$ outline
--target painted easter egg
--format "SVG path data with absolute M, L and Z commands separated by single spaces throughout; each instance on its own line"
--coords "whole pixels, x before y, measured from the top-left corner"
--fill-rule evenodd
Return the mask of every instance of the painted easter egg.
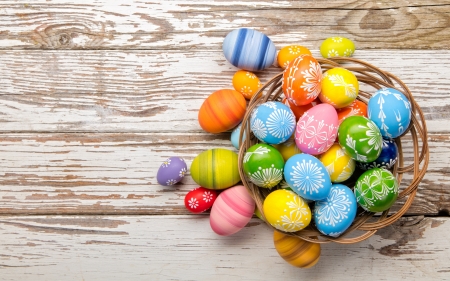
M 371 162 L 378 158 L 381 152 L 382 138 L 380 131 L 374 122 L 362 116 L 351 116 L 344 120 L 339 127 L 338 134 L 339 143 L 344 150 L 354 159 L 357 161 L 366 163 Z
M 280 189 L 272 192 L 266 197 L 263 203 L 263 211 L 267 222 L 271 224 L 275 228 L 287 232 L 296 232 L 308 226 L 311 221 L 311 212 L 307 203 L 299 196 L 294 192 L 284 189 Z
M 228 62 L 238 68 L 250 71 L 260 71 L 270 66 L 275 62 L 276 54 L 276 49 L 274 43 L 264 34 L 256 30 L 245 28 L 241 28 L 230 32 L 225 38 L 223 42 L 223 53 Z
M 321 200 L 327 197 L 332 184 L 328 173 L 324 165 L 316 158 L 308 154 L 297 154 L 288 159 L 284 168 L 284 178 L 293 191 L 295 192 L 303 198 L 310 200 Z
M 381 168 L 390 169 L 394 166 L 398 159 L 398 148 L 394 140 L 388 139 L 383 139 L 382 142 L 382 148 L 381 152 L 379 156 L 375 161 L 368 163 L 364 163 L 358 162 L 358 166 L 362 169 L 364 170 L 368 170 L 374 168 Z
M 337 109 L 339 124 L 341 124 L 344 119 L 351 116 L 361 116 L 368 117 L 367 112 L 367 105 L 363 102 L 358 100 L 354 100 L 349 106 L 342 108 Z
M 158 183 L 162 185 L 167 186 L 173 185 L 181 181 L 187 172 L 187 166 L 185 162 L 182 158 L 178 157 L 170 157 L 162 163 L 157 173 L 157 179 Z
M 317 264 L 319 260 L 321 252 L 321 247 L 319 243 L 312 243 L 304 240 L 298 237 L 293 236 L 282 233 L 278 231 L 274 230 L 273 241 L 274 239 L 274 246 L 279 255 L 287 262 L 292 265 L 296 267 L 303 268 L 310 268 Z
M 324 200 L 316 201 L 314 208 L 314 219 L 317 229 L 322 233 L 329 236 L 337 237 L 350 227 L 356 216 L 357 208 L 357 204 L 355 196 L 350 188 L 342 184 L 333 184 L 328 195 Z
M 232 235 L 242 229 L 250 220 L 252 218 L 255 207 L 255 203 L 253 199 L 250 195 L 245 186 L 238 185 L 225 190 L 219 194 L 211 209 L 210 218 L 210 225 L 213 231 L 218 234 L 224 236 Z
M 368 105 L 368 116 L 379 128 L 383 137 L 390 138 L 396 138 L 403 134 L 409 126 L 411 119 L 411 104 L 404 94 L 397 90 L 392 88 L 384 88 L 377 91 L 370 99 Z
M 325 58 L 329 58 L 338 56 L 343 57 L 348 57 L 352 56 L 355 51 L 355 46 L 353 42 L 349 39 L 344 37 L 330 37 L 323 41 L 320 47 L 320 51 L 321 55 Z
M 358 179 L 355 185 L 354 194 L 359 205 L 364 209 L 371 212 L 382 212 L 390 208 L 395 202 L 398 196 L 398 181 L 390 171 L 380 168 L 374 168 L 363 173 Z
M 342 182 L 350 178 L 355 170 L 355 161 L 348 155 L 345 152 L 339 144 L 335 143 L 324 153 L 319 158 L 322 163 L 326 168 L 330 176 L 331 182 L 336 183 Z
M 342 108 L 351 105 L 356 98 L 358 94 L 359 90 L 359 83 L 355 75 L 350 71 L 344 68 L 337 67 L 328 70 L 324 73 L 321 85 L 322 90 L 319 97 L 322 102 L 331 104 L 336 108 Z
M 246 108 L 246 100 L 240 93 L 234 90 L 225 89 L 219 90 L 210 95 L 203 103 L 198 114 L 198 120 L 200 125 L 206 132 L 215 133 L 219 133 L 227 131 L 237 126 L 242 120 L 245 114 Z
M 231 134 L 231 142 L 234 147 L 238 150 L 240 149 L 239 144 L 239 138 L 242 126 L 242 123 L 241 123 L 234 129 L 233 130 Z M 242 137 L 242 142 L 245 140 L 246 136 L 245 130 Z
M 261 85 L 259 78 L 254 74 L 250 72 L 243 70 L 238 70 L 234 75 L 232 79 L 232 83 L 235 90 L 239 92 L 248 100 L 250 100 L 253 96 L 259 89 Z
M 295 142 L 295 137 L 293 134 L 286 142 L 279 144 L 275 145 L 271 145 L 274 147 L 280 152 L 284 160 L 285 161 L 286 161 L 292 156 L 296 154 L 302 153 L 300 149 L 297 146 Z
M 328 150 L 333 144 L 336 138 L 339 125 L 338 122 L 338 118 L 336 110 L 331 105 L 323 103 L 325 104 L 320 104 L 306 111 L 297 123 L 295 137 L 296 144 L 302 152 L 314 155 L 320 154 Z
M 297 121 L 301 118 L 306 111 L 317 105 L 321 103 L 319 99 L 317 98 L 310 103 L 305 105 L 300 105 L 298 106 L 289 101 L 287 98 L 283 98 L 282 102 L 286 105 L 289 106 L 293 113 L 294 113 L 296 120 Z
M 321 91 L 322 71 L 320 65 L 315 58 L 310 55 L 301 55 L 293 60 L 286 68 L 283 73 L 282 86 L 283 91 L 287 99 L 292 103 L 296 105 L 304 105 L 310 103 L 319 96 Z
M 283 69 L 287 67 L 289 63 L 299 56 L 302 55 L 312 55 L 309 49 L 305 47 L 298 45 L 289 45 L 291 46 L 286 46 L 282 48 L 281 49 L 278 53 L 277 58 L 278 65 Z
M 240 181 L 240 177 L 238 167 L 238 157 L 236 153 L 226 149 L 217 148 L 204 151 L 194 158 L 190 168 L 192 179 L 201 186 L 210 189 L 224 189 L 234 185 Z
M 184 202 L 186 209 L 193 213 L 201 213 L 211 208 L 217 197 L 217 191 L 208 189 L 202 187 L 198 187 L 188 192 L 185 197 Z
M 243 164 L 243 168 L 245 173 L 251 182 L 260 187 L 271 188 L 277 185 L 282 179 L 283 174 L 284 160 L 280 152 L 270 145 L 259 143 L 250 147 L 244 155 Z
M 251 114 L 250 123 L 251 129 L 255 136 L 261 141 L 270 144 L 279 144 L 287 141 L 294 131 L 295 127 L 295 117 L 290 108 L 282 103 L 275 101 L 270 101 L 262 104 L 255 108 Z

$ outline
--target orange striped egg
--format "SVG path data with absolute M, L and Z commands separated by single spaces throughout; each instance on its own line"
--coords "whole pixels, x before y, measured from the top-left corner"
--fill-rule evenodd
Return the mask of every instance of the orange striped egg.
M 242 94 L 234 90 L 228 89 L 222 89 L 211 94 L 203 103 L 199 111 L 198 118 L 200 126 L 206 131 L 212 133 L 219 133 L 227 131 L 237 126 L 243 119 L 246 109 L 246 101 Z
M 284 234 L 280 232 L 275 230 L 273 238 L 275 248 L 280 256 L 287 262 L 292 265 L 297 267 L 304 268 L 308 268 L 312 267 L 319 261 L 321 250 L 320 244 L 308 242 L 300 238 Z

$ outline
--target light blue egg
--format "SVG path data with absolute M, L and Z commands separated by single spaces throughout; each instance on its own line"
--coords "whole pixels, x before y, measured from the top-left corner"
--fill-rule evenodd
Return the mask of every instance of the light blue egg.
M 281 102 L 270 101 L 260 105 L 253 110 L 250 120 L 250 129 L 259 140 L 268 144 L 279 144 L 288 140 L 294 132 L 296 124 L 295 116 L 290 108 Z
M 403 134 L 407 129 L 411 120 L 411 104 L 404 94 L 397 90 L 392 88 L 384 88 L 377 91 L 370 99 L 368 105 L 368 116 L 378 127 L 383 137 L 388 138 L 395 138 Z
M 327 198 L 332 185 L 329 174 L 323 164 L 316 158 L 308 154 L 296 154 L 288 159 L 284 168 L 284 176 L 285 180 L 292 190 L 303 198 L 315 201 Z
M 337 237 L 350 227 L 356 216 L 357 208 L 357 204 L 355 196 L 350 188 L 342 184 L 333 184 L 326 199 L 315 202 L 314 215 L 315 225 L 320 232 L 326 235 Z
M 270 66 L 274 63 L 276 56 L 276 48 L 273 42 L 264 34 L 256 30 L 245 28 L 233 30 L 226 36 L 223 42 L 223 52 L 227 60 L 233 65 L 239 68 L 250 71 L 260 71 Z
M 242 123 L 241 123 L 232 131 L 231 136 L 231 142 L 234 147 L 238 150 L 239 150 L 239 137 L 242 125 Z M 243 133 L 242 142 L 245 140 L 246 136 L 245 132 Z

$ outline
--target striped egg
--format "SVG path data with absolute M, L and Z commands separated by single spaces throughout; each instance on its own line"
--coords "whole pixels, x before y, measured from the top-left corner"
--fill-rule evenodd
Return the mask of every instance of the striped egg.
M 217 148 L 213 149 L 207 150 L 199 154 L 193 161 L 190 168 L 190 172 L 193 179 L 199 185 L 209 189 L 224 189 L 234 185 L 240 181 L 240 177 L 238 169 L 238 157 L 236 153 L 226 149 Z
M 287 235 L 275 230 L 273 236 L 274 244 L 275 248 L 278 253 L 285 261 L 294 266 L 301 268 L 309 268 L 314 266 L 319 261 L 321 250 L 320 244 L 308 242 L 300 238 L 293 236 Z
M 243 228 L 249 222 L 253 215 L 255 208 L 255 202 L 244 185 L 237 185 L 226 190 L 221 193 L 213 204 L 210 215 L 210 225 L 213 231 L 219 235 L 226 236 L 234 234 Z
M 242 94 L 234 90 L 228 89 L 222 89 L 211 94 L 203 103 L 198 114 L 198 121 L 203 130 L 210 133 L 219 133 L 227 131 L 237 126 L 243 119 L 246 109 L 246 101 Z
M 270 66 L 274 63 L 276 56 L 276 49 L 274 43 L 264 34 L 256 30 L 245 28 L 233 30 L 226 36 L 223 42 L 223 52 L 226 59 L 233 65 L 238 68 L 250 71 L 260 71 Z

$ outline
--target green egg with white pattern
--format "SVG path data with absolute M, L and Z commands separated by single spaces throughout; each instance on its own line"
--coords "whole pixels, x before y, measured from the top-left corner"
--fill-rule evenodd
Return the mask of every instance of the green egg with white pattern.
M 252 146 L 248 149 L 244 156 L 243 163 L 243 169 L 249 180 L 257 186 L 265 188 L 271 188 L 277 185 L 281 181 L 283 176 L 284 160 L 280 152 L 270 145 L 260 143 Z
M 349 39 L 344 37 L 340 37 L 336 36 L 338 37 L 330 37 L 323 41 L 320 47 L 320 51 L 321 55 L 325 58 L 330 58 L 338 56 L 343 57 L 348 57 L 352 56 L 355 51 L 355 46 L 353 42 Z

